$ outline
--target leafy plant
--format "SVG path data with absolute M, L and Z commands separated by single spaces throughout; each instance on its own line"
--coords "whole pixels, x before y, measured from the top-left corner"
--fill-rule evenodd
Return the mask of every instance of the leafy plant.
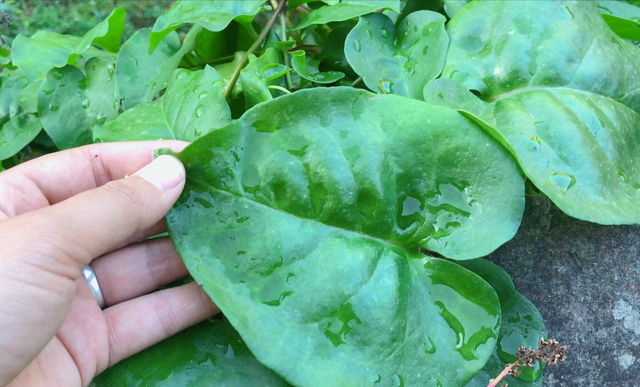
M 113 367 L 95 380 L 94 385 L 369 386 L 482 387 L 522 362 L 531 368 L 504 379 L 511 386 L 541 386 L 542 360 L 549 360 L 545 328 L 538 310 L 516 290 L 507 273 L 482 258 L 512 238 L 521 222 L 526 190 L 538 190 L 571 216 L 604 224 L 640 224 L 640 182 L 638 65 L 640 57 L 634 19 L 640 11 L 633 4 L 604 1 L 520 2 L 446 1 L 178 1 L 152 28 L 141 29 L 120 45 L 126 12 L 119 8 L 81 38 L 46 32 L 17 37 L 2 53 L 0 108 L 0 156 L 7 167 L 42 152 L 73 147 L 96 141 L 123 141 L 168 138 L 193 142 L 178 156 L 187 168 L 187 186 L 167 219 L 170 234 L 190 273 L 222 310 L 226 320 L 202 323 Z M 542 342 L 546 347 L 526 352 Z

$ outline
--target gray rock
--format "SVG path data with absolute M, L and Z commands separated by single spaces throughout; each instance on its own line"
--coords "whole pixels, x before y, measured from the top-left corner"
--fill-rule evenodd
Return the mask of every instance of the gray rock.
M 545 320 L 549 337 L 557 339 L 569 349 L 566 362 L 545 369 L 544 387 L 574 386 L 623 387 L 640 386 L 640 261 L 637 256 L 640 249 L 640 226 L 604 226 L 578 220 L 565 215 L 545 197 L 528 197 L 523 222 L 515 238 L 488 257 L 511 275 L 517 289 L 537 306 Z

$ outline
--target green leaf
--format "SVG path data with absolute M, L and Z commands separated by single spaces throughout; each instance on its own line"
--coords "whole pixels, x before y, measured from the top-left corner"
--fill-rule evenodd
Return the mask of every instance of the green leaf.
M 68 64 L 74 64 L 77 58 L 91 48 L 92 43 L 105 49 L 107 53 L 94 49 L 93 56 L 109 56 L 108 52 L 118 52 L 124 26 L 124 20 L 126 13 L 122 8 L 116 8 L 110 15 L 81 38 L 68 35 L 62 35 L 48 31 L 39 31 L 30 38 L 18 34 L 12 45 L 12 58 L 13 64 L 20 68 L 31 81 L 42 79 L 50 69 L 63 67 Z
M 92 387 L 134 387 L 143 386 L 166 387 L 210 387 L 214 386 L 235 387 L 291 387 L 283 379 L 257 361 L 240 336 L 229 323 L 227 319 L 220 320 L 208 320 L 185 330 L 107 369 L 92 382 Z
M 119 101 L 115 85 L 113 64 L 101 58 L 93 58 L 85 65 L 86 78 L 78 68 L 71 66 L 67 66 L 49 71 L 38 93 L 38 110 L 44 129 L 59 149 L 66 149 L 80 146 L 91 143 L 93 138 L 92 131 L 95 125 L 101 125 L 108 121 L 115 119 L 118 115 Z
M 473 0 L 442 0 L 444 3 L 444 8 L 445 12 L 449 18 L 452 18 L 459 12 L 468 4 Z
M 0 35 L 0 48 L 0 65 L 4 67 L 7 66 L 11 66 L 11 45 L 7 43 L 7 38 L 3 36 L 5 35 Z M 2 39 L 4 39 L 4 43 L 3 44 Z
M 247 110 L 260 103 L 274 99 L 264 81 L 255 75 L 244 71 L 240 73 L 239 79 L 245 99 L 245 109 Z
M 149 37 L 149 44 L 151 51 L 155 50 L 158 45 L 169 33 L 185 23 L 195 23 L 210 31 L 221 31 L 227 27 L 231 21 L 240 16 L 254 16 L 260 11 L 264 1 L 260 0 L 207 0 L 203 1 L 183 0 L 178 0 L 171 9 L 157 19 L 153 27 L 153 31 Z
M 0 160 L 4 160 L 10 158 L 31 142 L 41 131 L 42 127 L 39 117 L 34 114 L 23 113 L 14 117 L 4 124 L 0 131 Z
M 3 125 L 12 118 L 23 112 L 22 109 L 18 102 L 19 95 L 29 83 L 29 81 L 19 68 L 14 70 L 6 69 L 0 74 L 0 126 Z
M 349 34 L 345 43 L 345 54 L 353 69 L 361 76 L 369 89 L 385 94 L 392 93 L 422 100 L 424 86 L 439 75 L 444 66 L 449 39 L 444 27 L 446 18 L 440 14 L 429 11 L 418 11 L 409 15 L 399 24 L 397 32 L 392 21 L 387 16 L 380 14 L 372 14 L 361 17 L 357 25 Z
M 616 34 L 624 39 L 627 39 L 635 41 L 640 41 L 640 8 L 621 1 L 599 0 L 596 2 L 603 18 L 608 25 Z
M 483 369 L 466 387 L 486 387 L 490 381 L 503 371 L 506 365 L 513 363 L 517 360 L 516 352 L 521 346 L 536 349 L 540 338 L 546 338 L 546 329 L 541 315 L 537 309 L 529 300 L 516 290 L 508 274 L 494 264 L 484 259 L 478 259 L 469 261 L 459 262 L 460 265 L 480 276 L 492 286 L 499 297 L 502 315 L 498 343 L 495 353 Z M 520 367 L 521 374 L 517 378 L 511 377 L 502 380 L 510 386 L 518 387 L 520 386 L 527 387 L 542 386 L 542 362 L 536 362 L 533 369 Z
M 640 61 L 640 50 L 617 36 L 607 27 L 593 2 L 543 2 L 539 3 L 489 2 L 473 2 L 462 11 L 448 25 L 451 45 L 442 78 L 452 78 L 470 89 L 480 93 L 482 101 L 472 96 L 462 87 L 445 79 L 433 81 L 425 90 L 425 100 L 460 109 L 480 120 L 490 132 L 514 154 L 527 177 L 564 212 L 576 218 L 603 224 L 640 224 L 640 148 L 635 146 L 640 140 L 640 79 L 637 75 L 637 65 Z M 538 17 L 528 17 L 535 12 Z
M 336 81 L 345 77 L 344 73 L 336 71 L 319 72 L 318 67 L 320 61 L 316 59 L 307 59 L 304 49 L 289 53 L 291 54 L 291 63 L 294 70 L 303 78 L 319 84 L 327 84 L 336 82 Z
M 417 254 L 416 246 L 425 246 L 459 258 L 482 255 L 514 235 L 523 211 L 523 182 L 512 159 L 495 141 L 474 124 L 452 110 L 401 97 L 335 87 L 304 90 L 257 105 L 238 120 L 194 142 L 178 155 L 187 169 L 187 186 L 167 218 L 170 235 L 190 272 L 223 311 L 259 360 L 297 386 L 349 386 L 376 383 L 461 385 L 469 381 L 485 363 L 493 351 L 499 324 L 499 309 L 497 295 L 482 279 L 450 262 Z
M 122 114 L 115 120 L 101 127 L 94 130 L 94 139 L 101 142 L 154 140 L 161 139 L 175 139 L 187 141 L 192 141 L 202 135 L 219 128 L 231 121 L 231 116 L 229 108 L 221 92 L 224 82 L 212 67 L 206 66 L 203 70 L 191 71 L 184 69 L 176 70 L 170 81 L 164 96 L 155 101 L 140 104 Z
M 321 52 L 314 57 L 322 62 L 323 65 L 329 69 L 342 72 L 352 79 L 358 78 L 358 76 L 348 62 L 345 53 L 345 41 L 352 27 L 339 27 L 331 30 L 323 44 Z
M 124 44 L 117 59 L 116 68 L 116 84 L 120 95 L 123 99 L 124 108 L 128 109 L 140 103 L 152 101 L 157 92 L 166 87 L 171 75 L 178 66 L 183 56 L 193 50 L 195 43 L 195 38 L 200 31 L 199 27 L 191 30 L 181 45 L 180 40 L 176 32 L 170 34 L 160 44 L 157 49 L 150 55 L 149 38 L 151 30 L 147 28 L 138 31 Z
M 380 9 L 389 9 L 400 13 L 401 6 L 399 0 L 344 0 L 332 6 L 326 5 L 312 11 L 295 26 L 292 30 L 300 30 L 312 25 L 321 24 L 326 24 L 332 22 L 349 20 L 363 15 L 375 12 Z

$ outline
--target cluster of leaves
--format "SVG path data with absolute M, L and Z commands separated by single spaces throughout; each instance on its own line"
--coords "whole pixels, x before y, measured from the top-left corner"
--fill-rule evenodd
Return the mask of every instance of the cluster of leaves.
M 640 149 L 640 99 L 638 9 L 632 4 L 612 1 L 508 2 L 451 0 L 439 1 L 398 0 L 240 1 L 179 1 L 149 28 L 138 31 L 121 46 L 125 12 L 119 8 L 81 38 L 42 31 L 29 38 L 21 35 L 1 50 L 0 159 L 9 161 L 49 140 L 60 150 L 98 141 L 177 139 L 194 142 L 178 155 L 187 168 L 187 187 L 167 218 L 170 234 L 190 273 L 223 311 L 226 320 L 201 324 L 108 370 L 94 382 L 98 386 L 156 385 L 311 386 L 487 386 L 491 378 L 516 361 L 519 347 L 534 347 L 546 333 L 540 314 L 514 287 L 507 273 L 481 258 L 512 238 L 521 222 L 525 198 L 525 181 L 573 217 L 604 224 L 640 224 Z M 510 386 L 541 386 L 542 367 L 538 361 L 507 381 Z M 189 31 L 182 38 L 175 30 L 187 26 Z

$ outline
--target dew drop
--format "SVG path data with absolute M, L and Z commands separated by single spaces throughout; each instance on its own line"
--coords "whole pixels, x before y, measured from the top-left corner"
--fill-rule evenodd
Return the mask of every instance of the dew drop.
M 381 382 L 381 375 L 377 374 L 375 374 L 371 376 L 368 381 L 370 383 L 377 384 Z
M 59 110 L 59 106 L 51 104 L 50 103 L 49 107 L 51 111 L 57 111 Z
M 366 30 L 366 33 L 367 37 L 371 38 L 372 37 L 372 33 L 371 30 Z
M 436 352 L 436 349 L 434 343 L 431 338 L 427 337 L 426 337 L 424 341 L 424 352 L 428 354 L 432 354 Z
M 572 187 L 575 185 L 576 181 L 575 177 L 571 176 L 571 175 L 559 172 L 556 172 L 549 175 L 548 181 L 550 185 L 556 185 L 560 187 L 560 192 L 564 194 Z
M 96 119 L 96 123 L 102 125 L 100 124 L 104 124 L 106 121 L 107 117 L 108 116 L 104 113 L 101 112 L 97 114 Z
M 187 71 L 181 71 L 176 75 L 176 79 L 182 79 L 186 77 L 187 75 Z
M 397 374 L 394 374 L 392 375 L 393 387 L 404 387 L 404 383 L 402 378 L 403 377 Z
M 52 72 L 52 74 L 54 78 L 59 80 L 63 78 L 63 76 L 59 70 L 55 70 L 57 71 Z
M 361 45 L 359 41 L 360 40 L 355 39 L 353 43 L 353 48 L 356 52 L 360 52 L 361 50 Z
M 205 91 L 205 92 L 200 93 L 199 98 L 199 99 L 203 99 L 207 97 L 209 94 L 209 93 Z
M 195 114 L 196 118 L 200 118 L 201 117 L 203 113 L 204 107 L 203 105 L 199 105 L 196 109 Z
M 388 36 L 388 32 L 385 28 L 381 28 L 380 30 L 380 34 L 383 38 L 387 38 Z
M 90 100 L 88 98 L 84 98 L 81 103 L 82 107 L 86 109 L 87 108 L 90 106 Z
M 385 79 L 379 79 L 378 83 L 381 90 L 383 94 L 388 94 L 392 93 L 392 90 L 393 82 L 390 81 Z

